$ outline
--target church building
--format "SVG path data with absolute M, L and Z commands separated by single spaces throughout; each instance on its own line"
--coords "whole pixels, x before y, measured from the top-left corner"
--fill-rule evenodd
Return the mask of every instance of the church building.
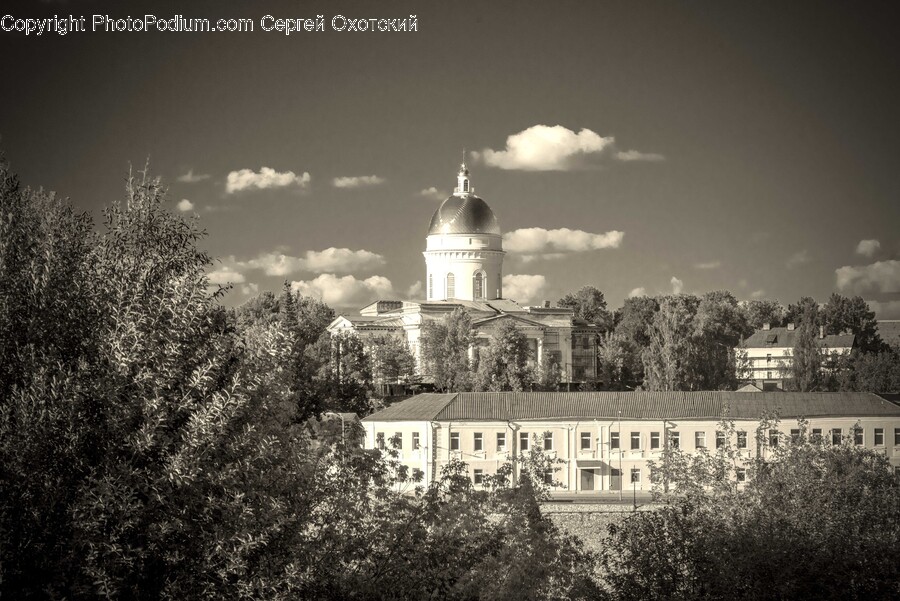
M 547 301 L 541 306 L 521 306 L 513 299 L 504 298 L 502 285 L 504 250 L 499 222 L 488 204 L 475 194 L 467 165 L 462 163 L 458 172 L 456 190 L 437 209 L 431 219 L 425 242 L 426 291 L 424 300 L 407 301 L 383 299 L 361 308 L 358 315 L 339 315 L 328 327 L 332 334 L 350 332 L 362 338 L 391 335 L 405 340 L 416 357 L 420 358 L 420 337 L 423 324 L 430 320 L 442 320 L 456 308 L 463 307 L 472 318 L 476 344 L 486 344 L 501 323 L 512 322 L 527 338 L 530 344 L 532 361 L 538 365 L 546 353 L 559 364 L 564 382 L 577 383 L 596 379 L 596 336 L 599 328 L 575 319 L 573 309 L 553 307 Z M 430 382 L 429 374 L 421 373 L 424 382 Z

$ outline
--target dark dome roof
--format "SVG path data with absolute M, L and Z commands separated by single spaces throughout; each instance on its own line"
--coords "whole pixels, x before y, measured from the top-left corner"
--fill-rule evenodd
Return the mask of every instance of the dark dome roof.
M 474 195 L 457 196 L 453 195 L 444 201 L 434 214 L 427 235 L 440 234 L 501 234 L 498 222 L 494 214 L 485 201 Z

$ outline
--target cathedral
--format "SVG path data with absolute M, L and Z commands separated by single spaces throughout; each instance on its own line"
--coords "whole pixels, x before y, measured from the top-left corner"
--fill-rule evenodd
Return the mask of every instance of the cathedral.
M 528 338 L 533 363 L 539 365 L 545 353 L 559 364 L 564 383 L 578 383 L 596 379 L 596 326 L 575 320 L 573 308 L 551 307 L 547 301 L 541 306 L 523 306 L 503 296 L 502 284 L 503 262 L 502 234 L 497 218 L 487 203 L 475 194 L 467 167 L 464 162 L 458 170 L 456 191 L 435 210 L 427 232 L 424 252 L 426 272 L 425 299 L 406 301 L 386 299 L 376 301 L 360 309 L 358 315 L 340 315 L 328 326 L 331 333 L 353 333 L 363 339 L 388 335 L 404 339 L 416 357 L 420 358 L 420 337 L 423 324 L 430 320 L 442 320 L 459 306 L 468 311 L 472 319 L 476 344 L 487 343 L 500 323 L 511 322 Z M 421 373 L 424 382 L 430 382 L 429 374 Z

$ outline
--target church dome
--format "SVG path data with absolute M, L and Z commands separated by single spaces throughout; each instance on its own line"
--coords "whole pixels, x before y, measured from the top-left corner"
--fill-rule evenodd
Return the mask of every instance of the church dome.
M 480 198 L 471 194 L 461 195 L 455 194 L 443 202 L 433 215 L 427 235 L 452 234 L 491 234 L 500 235 L 501 233 L 497 218 L 486 202 Z

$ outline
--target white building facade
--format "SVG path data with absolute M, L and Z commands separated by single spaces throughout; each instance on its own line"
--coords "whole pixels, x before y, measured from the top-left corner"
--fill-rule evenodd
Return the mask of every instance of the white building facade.
M 661 463 L 667 445 L 692 453 L 704 448 L 712 452 L 726 441 L 720 416 L 727 406 L 735 428 L 729 444 L 749 463 L 759 454 L 771 453 L 771 445 L 799 434 L 798 417 L 808 420 L 809 434 L 837 444 L 849 437 L 854 443 L 883 452 L 896 470 L 900 470 L 900 407 L 875 394 L 861 393 L 619 392 L 581 392 L 577 393 L 470 393 L 418 395 L 363 419 L 366 448 L 380 448 L 396 439 L 401 462 L 412 470 L 418 470 L 426 483 L 439 476 L 442 467 L 455 458 L 466 462 L 475 485 L 536 443 L 559 462 L 554 478 L 557 491 L 589 495 L 651 489 L 649 462 Z M 781 421 L 771 429 L 759 431 L 762 414 L 777 410 Z M 741 480 L 743 468 L 739 466 L 736 476 Z

